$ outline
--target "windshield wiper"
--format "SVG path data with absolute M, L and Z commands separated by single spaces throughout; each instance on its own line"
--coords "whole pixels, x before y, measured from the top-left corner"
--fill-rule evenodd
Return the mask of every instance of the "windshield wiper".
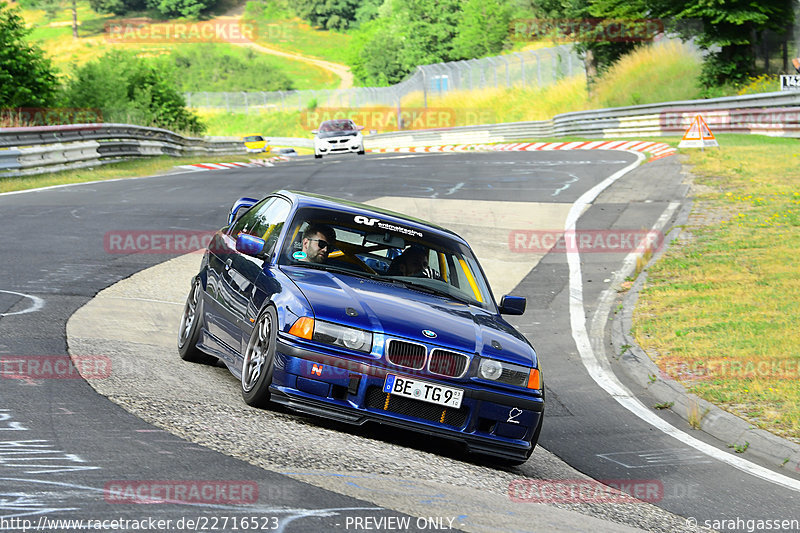
M 336 273 L 340 273 L 370 279 L 377 279 L 376 277 L 368 273 L 355 271 L 322 263 L 299 262 L 285 266 L 291 266 L 316 269 Z
M 395 283 L 402 284 L 403 286 L 412 288 L 421 292 L 447 297 L 469 305 L 474 305 L 476 302 L 470 300 L 465 297 L 457 296 L 448 291 L 431 287 L 427 285 L 418 284 L 411 281 L 402 280 L 394 280 Z

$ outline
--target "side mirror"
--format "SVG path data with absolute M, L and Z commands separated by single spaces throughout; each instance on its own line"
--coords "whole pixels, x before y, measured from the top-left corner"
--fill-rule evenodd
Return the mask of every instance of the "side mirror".
M 311 131 L 312 134 L 316 134 L 319 133 L 319 130 L 316 129 Z
M 365 128 L 365 126 L 361 125 L 362 126 L 357 126 L 357 130 L 360 131 L 364 130 Z
M 515 296 L 507 295 L 502 297 L 499 310 L 501 314 L 512 315 L 521 315 L 525 312 L 526 306 L 526 298 Z
M 253 198 L 243 197 L 235 201 L 229 213 L 227 221 L 227 225 L 231 224 L 241 216 L 241 215 L 258 202 L 258 200 Z
M 239 252 L 249 256 L 258 257 L 263 251 L 265 244 L 265 240 L 255 236 L 243 233 L 242 233 L 237 236 L 236 243 L 236 250 Z

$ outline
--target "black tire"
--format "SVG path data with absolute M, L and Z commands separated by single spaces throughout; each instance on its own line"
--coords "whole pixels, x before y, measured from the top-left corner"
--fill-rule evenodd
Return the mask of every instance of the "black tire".
M 321 159 L 323 156 L 321 154 L 317 154 L 315 153 L 314 155 L 316 159 Z
M 362 146 L 362 149 L 357 152 L 358 155 L 365 155 L 365 151 Z
M 196 347 L 200 336 L 203 311 L 202 288 L 199 278 L 195 278 L 192 283 L 191 289 L 186 302 L 182 316 L 178 336 L 178 352 L 181 359 L 191 362 L 207 364 L 215 362 L 215 358 L 203 352 Z
M 269 390 L 272 380 L 274 369 L 274 362 L 278 324 L 276 310 L 268 305 L 260 314 L 256 321 L 244 354 L 241 376 L 242 395 L 246 404 L 255 407 L 263 407 L 269 402 L 270 396 Z

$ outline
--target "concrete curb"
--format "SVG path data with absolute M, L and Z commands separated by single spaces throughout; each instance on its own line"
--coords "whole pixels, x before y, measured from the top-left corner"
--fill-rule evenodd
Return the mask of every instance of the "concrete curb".
M 605 355 L 609 360 L 616 359 L 629 377 L 636 383 L 646 389 L 661 403 L 672 403 L 672 411 L 691 424 L 690 418 L 699 418 L 701 430 L 729 445 L 748 445 L 745 456 L 752 455 L 780 468 L 800 469 L 800 445 L 755 427 L 750 423 L 691 393 L 680 383 L 666 376 L 638 344 L 632 334 L 633 314 L 639 294 L 647 279 L 647 268 L 661 258 L 670 244 L 681 233 L 679 226 L 687 221 L 693 203 L 689 200 L 685 203 L 676 218 L 672 237 L 651 259 L 622 299 L 621 320 L 610 320 L 611 343 L 618 353 Z M 626 347 L 622 355 L 616 355 Z

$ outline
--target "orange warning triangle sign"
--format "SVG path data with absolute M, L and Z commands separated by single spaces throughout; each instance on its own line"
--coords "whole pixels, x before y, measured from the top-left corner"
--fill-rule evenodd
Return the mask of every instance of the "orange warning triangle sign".
M 701 115 L 696 115 L 689 127 L 686 131 L 678 147 L 696 147 L 719 146 L 717 141 L 707 124 Z

